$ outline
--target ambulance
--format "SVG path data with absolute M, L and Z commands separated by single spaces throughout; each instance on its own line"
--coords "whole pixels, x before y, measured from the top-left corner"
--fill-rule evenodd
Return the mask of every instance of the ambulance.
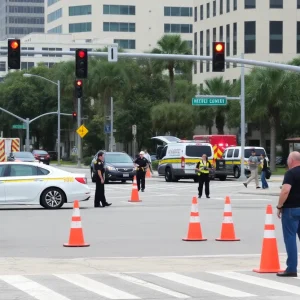
M 8 155 L 13 152 L 19 152 L 20 150 L 20 139 L 18 138 L 0 138 L 0 162 L 6 162 L 7 160 Z
M 209 161 L 213 163 L 214 154 L 212 145 L 209 143 L 202 143 L 195 141 L 180 140 L 179 138 L 171 136 L 157 136 L 151 138 L 164 144 L 157 147 L 157 157 L 159 161 L 158 170 L 158 175 L 165 177 L 166 182 L 176 182 L 181 179 L 192 179 L 196 182 L 198 181 L 198 177 L 195 170 L 196 166 L 203 154 L 206 154 Z M 210 170 L 210 175 L 211 179 L 214 179 L 214 170 Z

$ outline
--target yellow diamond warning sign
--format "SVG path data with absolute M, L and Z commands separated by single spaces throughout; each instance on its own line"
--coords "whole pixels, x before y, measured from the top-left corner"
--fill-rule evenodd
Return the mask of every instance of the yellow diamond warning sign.
M 83 125 L 82 125 L 77 129 L 76 133 L 77 131 L 78 135 L 82 138 L 88 133 L 88 129 Z

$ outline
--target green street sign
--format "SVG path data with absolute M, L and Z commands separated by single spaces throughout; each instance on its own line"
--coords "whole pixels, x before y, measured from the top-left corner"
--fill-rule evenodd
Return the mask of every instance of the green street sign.
M 227 97 L 221 96 L 204 96 L 202 97 L 192 98 L 192 105 L 197 106 L 226 106 L 227 104 Z
M 21 125 L 17 124 L 15 125 L 14 126 L 13 124 L 12 129 L 26 129 L 26 125 L 22 124 Z

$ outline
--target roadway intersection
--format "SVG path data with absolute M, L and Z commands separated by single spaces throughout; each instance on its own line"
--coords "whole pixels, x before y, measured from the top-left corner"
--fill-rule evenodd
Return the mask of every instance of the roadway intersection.
M 89 248 L 66 248 L 62 246 L 68 239 L 72 210 L 71 203 L 60 210 L 50 211 L 37 207 L 0 207 L 0 300 L 20 299 L 25 300 L 39 299 L 43 300 L 154 299 L 241 299 L 250 298 L 259 300 L 266 299 L 297 299 L 300 294 L 300 283 L 298 278 L 278 278 L 273 274 L 258 274 L 251 271 L 259 266 L 266 209 L 267 204 L 276 205 L 282 178 L 274 177 L 270 183 L 270 191 L 257 191 L 252 183 L 247 190 L 241 183 L 233 180 L 222 182 L 216 180 L 211 182 L 211 199 L 199 199 L 199 209 L 203 234 L 208 240 L 203 242 L 185 242 L 181 240 L 187 233 L 192 197 L 197 195 L 197 185 L 191 181 L 181 181 L 177 183 L 166 183 L 163 178 L 155 177 L 147 180 L 145 193 L 140 193 L 141 203 L 129 203 L 132 184 L 113 183 L 106 185 L 107 198 L 114 205 L 103 209 L 93 209 L 93 200 L 80 203 L 83 228 L 86 242 L 91 244 Z M 236 235 L 242 240 L 238 242 L 216 242 L 215 238 L 219 237 L 223 218 L 224 200 L 227 195 L 231 198 Z M 280 224 L 274 213 L 276 233 L 282 269 L 286 258 Z M 89 176 L 88 169 L 65 169 L 71 171 L 85 173 Z M 91 188 L 96 188 L 89 180 Z

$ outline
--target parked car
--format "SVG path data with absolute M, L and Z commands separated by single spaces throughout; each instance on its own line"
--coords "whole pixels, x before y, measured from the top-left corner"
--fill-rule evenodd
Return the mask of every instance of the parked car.
M 127 153 L 121 152 L 105 152 L 105 159 L 104 163 L 105 171 L 105 182 L 107 183 L 110 181 L 120 181 L 124 182 L 128 181 L 132 181 L 136 173 L 134 166 L 133 160 Z M 95 171 L 94 166 L 97 159 L 98 153 L 100 152 L 99 150 L 94 157 L 91 163 L 91 178 L 94 183 L 93 176 Z
M 24 152 L 20 151 L 22 152 L 11 152 L 7 158 L 7 161 L 24 162 L 36 162 L 37 160 L 31 152 Z
M 36 159 L 37 160 L 44 163 L 45 164 L 49 165 L 50 163 L 50 155 L 44 150 L 33 150 L 32 153 Z
M 57 161 L 57 155 L 58 157 L 57 151 L 47 151 L 49 155 L 51 160 L 53 161 Z
M 5 183 L 0 185 L 0 205 L 20 205 L 24 204 L 39 205 L 48 209 L 56 209 L 60 208 L 66 203 L 71 203 L 76 200 L 81 201 L 88 201 L 91 195 L 91 191 L 87 184 L 86 174 L 75 174 L 36 162 L 31 163 L 25 162 L 5 162 L 0 164 L 0 183 Z

